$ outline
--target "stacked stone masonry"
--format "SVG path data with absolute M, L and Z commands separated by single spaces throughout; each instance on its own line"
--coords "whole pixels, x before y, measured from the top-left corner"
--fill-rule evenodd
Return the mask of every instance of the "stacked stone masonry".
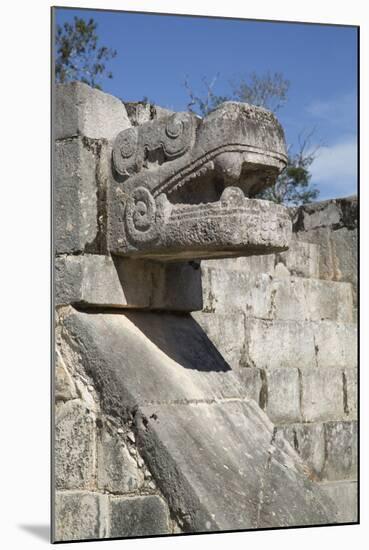
M 152 477 L 137 447 L 134 433 L 130 428 L 130 421 L 121 423 L 102 412 L 98 395 L 79 363 L 78 356 L 62 343 L 60 322 L 58 324 L 57 339 L 55 391 L 55 481 L 56 495 L 55 506 L 57 510 L 55 530 L 56 539 L 66 541 L 176 533 L 181 531 L 172 518 L 167 504 Z
M 166 534 L 180 531 L 138 450 L 128 421 L 121 424 L 101 411 L 99 398 L 78 359 L 78 354 L 61 347 L 62 317 L 67 305 L 88 303 L 105 306 L 125 306 L 128 299 L 132 306 L 150 306 L 153 300 L 152 281 L 158 290 L 155 295 L 159 304 L 175 293 L 166 282 L 166 274 L 157 266 L 146 265 L 141 271 L 141 284 L 137 286 L 137 266 L 115 264 L 107 252 L 106 233 L 106 198 L 107 184 L 110 173 L 109 150 L 112 141 L 119 132 L 131 126 L 124 104 L 119 99 L 78 82 L 56 87 L 54 125 L 55 148 L 54 153 L 55 286 L 55 303 L 57 307 L 55 373 L 55 439 L 54 443 L 55 497 L 55 521 L 53 538 L 60 541 Z M 180 301 L 187 298 L 179 293 L 175 307 L 180 308 Z M 171 269 L 180 278 L 182 271 L 174 265 Z M 200 286 L 195 280 L 193 290 Z
M 203 311 L 192 314 L 242 380 L 248 396 L 257 402 L 310 467 L 314 478 L 339 503 L 340 521 L 355 521 L 357 506 L 357 336 L 356 315 L 357 293 L 357 202 L 356 197 L 307 205 L 290 211 L 294 226 L 293 242 L 287 252 L 259 257 L 202 261 Z
M 138 340 L 138 357 L 148 378 L 138 379 L 135 365 L 126 364 L 128 384 L 136 384 L 148 418 L 155 424 L 156 402 L 166 423 L 156 426 L 158 440 L 165 441 L 180 470 L 191 467 L 187 477 L 197 486 L 199 447 L 188 444 L 189 463 L 182 458 L 183 452 L 174 435 L 183 428 L 183 438 L 192 430 L 201 441 L 218 437 L 243 452 L 245 443 L 237 433 L 237 446 L 229 435 L 246 409 L 244 431 L 251 442 L 254 436 L 265 452 L 282 438 L 276 453 L 294 457 L 297 452 L 305 462 L 297 465 L 296 470 L 306 467 L 307 477 L 320 485 L 329 498 L 340 503 L 338 522 L 356 521 L 357 389 L 356 334 L 356 202 L 354 198 L 321 203 L 291 211 L 295 235 L 288 252 L 247 258 L 212 260 L 163 264 L 112 257 L 108 252 L 106 203 L 111 169 L 110 161 L 113 140 L 120 131 L 168 115 L 168 110 L 146 104 L 124 104 L 118 99 L 79 83 L 57 87 L 55 122 L 55 301 L 57 306 L 55 380 L 55 539 L 64 541 L 177 533 L 183 531 L 220 529 L 208 512 L 219 506 L 217 516 L 224 517 L 233 506 L 223 507 L 212 477 L 204 478 L 192 494 L 184 483 L 185 504 L 176 482 L 177 465 L 164 484 L 174 484 L 174 493 L 165 492 L 154 479 L 160 479 L 160 468 L 150 455 L 155 444 L 151 441 L 138 444 L 136 423 L 129 392 L 119 399 L 120 415 L 115 413 L 115 398 L 104 392 L 104 384 L 97 389 L 100 372 L 94 380 L 87 370 L 94 367 L 85 344 L 71 340 L 64 321 L 79 309 L 151 309 L 193 313 L 194 324 L 178 315 L 174 329 L 171 317 L 161 314 L 153 325 L 153 318 L 127 313 L 124 323 L 109 319 L 108 331 L 126 329 L 127 347 L 131 352 L 130 329 Z M 230 517 L 231 523 L 241 521 L 240 528 L 249 527 L 288 525 L 299 516 L 286 514 L 283 501 L 275 507 L 284 511 L 279 519 L 265 508 L 263 518 Z M 182 338 L 207 350 L 200 358 L 204 367 L 192 369 L 197 360 L 186 343 L 181 353 L 163 343 L 163 335 L 171 332 L 173 343 Z M 139 329 L 168 354 L 165 360 L 150 348 L 148 356 L 139 345 Z M 202 497 L 205 511 L 183 516 L 179 511 L 195 504 L 193 493 Z M 260 436 L 253 433 L 247 414 L 259 419 Z M 194 410 L 203 407 L 205 421 L 199 422 Z M 205 345 L 201 327 L 216 348 Z M 209 437 L 207 419 L 214 424 L 215 433 Z M 266 427 L 265 414 L 260 415 L 259 405 L 272 421 Z M 215 373 L 205 366 L 209 363 L 217 366 Z M 318 511 L 315 522 L 325 522 Z M 259 468 L 258 458 L 250 470 Z M 294 485 L 287 489 L 295 497 Z M 271 471 L 279 465 L 271 461 Z

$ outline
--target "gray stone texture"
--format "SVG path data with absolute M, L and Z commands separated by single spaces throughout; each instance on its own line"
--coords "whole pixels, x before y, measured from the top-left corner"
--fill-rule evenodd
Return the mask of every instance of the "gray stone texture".
M 357 363 L 357 330 L 355 325 L 338 323 L 331 321 L 313 322 L 299 321 L 276 321 L 247 318 L 245 323 L 246 329 L 246 336 L 243 360 L 246 365 L 261 368 L 295 367 L 304 368 L 318 367 L 323 368 L 355 368 Z
M 253 401 L 247 402 L 234 401 L 225 403 L 181 405 L 163 405 L 142 407 L 142 420 L 139 426 L 139 445 L 148 463 L 152 464 L 154 474 L 172 510 L 183 518 L 185 532 L 254 528 L 270 526 L 299 525 L 335 521 L 334 507 L 330 501 L 324 500 L 314 484 L 307 479 L 300 462 L 292 448 L 281 441 L 274 441 L 273 426 Z
M 217 268 L 221 267 L 222 270 L 234 271 L 238 271 L 255 274 L 260 273 L 267 273 L 273 276 L 275 267 L 275 254 L 266 254 L 264 255 L 258 255 L 243 257 L 227 258 L 223 258 L 219 264 L 219 260 L 203 260 L 201 263 L 202 268 Z
M 78 136 L 83 136 L 94 139 L 102 139 L 113 140 L 120 131 L 131 126 L 124 104 L 117 98 L 99 90 L 92 88 L 84 83 L 75 81 L 70 83 L 60 84 L 55 87 L 55 96 L 54 139 L 58 140 Z
M 55 497 L 55 529 L 53 538 L 53 542 L 95 539 L 108 537 L 108 496 L 92 492 L 76 491 L 57 491 Z
M 319 246 L 308 242 L 299 241 L 295 238 L 290 241 L 289 249 L 285 252 L 278 254 L 275 259 L 276 263 L 281 262 L 287 270 L 287 273 L 294 276 L 310 278 L 319 278 Z
M 325 424 L 325 434 L 326 446 L 325 451 L 326 459 L 322 475 L 323 479 L 332 480 L 349 479 L 353 480 L 357 479 L 357 422 L 341 422 L 329 422 Z
M 288 321 L 272 321 L 248 318 L 246 321 L 246 340 L 244 360 L 247 365 L 260 368 L 271 369 L 283 367 L 287 368 L 304 367 L 310 367 L 315 365 L 315 354 L 313 328 L 312 324 L 302 322 Z
M 355 481 L 337 481 L 335 482 L 326 482 L 320 484 L 321 489 L 336 503 L 338 511 L 337 523 L 358 523 L 358 506 L 359 502 L 358 493 L 358 483 Z
M 271 453 L 261 494 L 260 521 L 260 527 L 268 528 L 289 525 L 299 526 L 308 525 L 318 525 L 322 523 L 322 518 L 326 515 L 328 523 L 337 523 L 337 512 L 333 513 L 333 501 L 329 500 L 324 501 L 320 495 L 318 503 L 316 500 L 318 484 L 314 483 L 310 471 L 303 462 L 299 463 L 303 475 L 298 476 L 284 475 L 286 466 L 292 455 L 292 448 L 285 440 L 276 434 L 274 448 Z
M 339 419 L 344 417 L 343 390 L 343 379 L 341 369 L 331 368 L 320 369 L 314 368 L 307 368 L 305 369 L 300 369 L 301 377 L 301 407 L 302 419 L 306 422 L 323 421 Z
M 173 111 L 147 102 L 125 102 L 124 104 L 130 121 L 133 126 L 141 125 L 152 120 L 158 120 L 166 117 L 169 115 L 174 113 Z
M 126 409 L 141 404 L 156 402 L 182 402 L 241 397 L 241 389 L 238 378 L 194 320 L 188 315 L 177 315 L 164 313 L 133 312 L 102 314 L 73 313 L 63 320 L 69 337 L 76 342 L 85 342 L 84 347 L 80 346 L 82 361 L 87 373 L 93 377 L 102 399 L 102 404 L 106 412 L 125 416 Z
M 132 493 L 137 491 L 142 487 L 144 480 L 143 472 L 139 469 L 137 462 L 132 456 L 122 438 L 118 433 L 112 433 L 104 425 L 99 431 L 97 450 L 97 485 L 100 490 L 118 494 Z
M 322 367 L 351 368 L 355 368 L 357 365 L 357 328 L 355 324 L 349 323 L 334 323 L 330 321 L 327 321 L 317 324 L 314 331 L 315 346 L 317 359 L 317 364 Z
M 335 522 L 335 513 L 332 503 L 324 498 L 316 486 L 307 479 L 302 463 L 291 447 L 278 454 L 275 464 L 270 461 L 270 453 L 274 453 L 274 427 L 254 401 L 243 401 L 239 380 L 190 316 L 134 312 L 125 314 L 93 314 L 75 313 L 64 318 L 65 328 L 71 341 L 79 341 L 82 363 L 93 380 L 101 396 L 102 407 L 107 413 L 130 419 L 134 408 L 137 422 L 135 429 L 138 447 L 158 486 L 185 532 L 209 531 L 219 529 L 255 528 L 270 524 L 274 507 L 269 508 L 275 490 L 283 494 L 286 486 L 285 498 L 275 502 L 275 514 L 279 525 Z M 268 475 L 269 464 L 283 472 L 276 480 Z M 288 510 L 293 485 L 297 504 L 295 510 Z M 294 481 L 286 482 L 286 476 Z
M 77 398 L 77 392 L 75 384 L 64 363 L 61 355 L 59 351 L 60 350 L 56 350 L 55 357 L 55 391 L 54 393 L 56 402 L 62 401 L 66 401 Z
M 76 256 L 63 256 L 56 259 L 55 266 L 55 299 L 56 305 L 76 304 L 91 306 L 155 309 L 163 309 L 179 311 L 194 311 L 202 308 L 201 271 L 188 262 L 165 264 L 140 260 L 132 260 L 94 254 L 85 254 Z
M 96 453 L 95 420 L 94 416 L 83 401 L 76 399 L 57 406 L 55 418 L 55 445 L 54 454 L 55 476 L 56 489 L 91 489 L 94 485 Z
M 295 449 L 310 469 L 312 478 L 317 479 L 321 479 L 321 475 L 325 464 L 325 432 L 323 423 L 311 423 L 303 424 L 299 423 L 281 427 L 280 429 L 287 440 Z
M 297 422 L 301 419 L 300 404 L 300 385 L 298 369 L 294 368 L 287 369 L 285 368 L 269 369 L 265 372 L 267 391 L 265 410 L 269 418 L 276 424 L 288 422 Z
M 216 315 L 206 312 L 201 311 L 192 313 L 192 316 L 204 331 L 223 357 L 232 368 L 238 371 L 243 357 L 243 344 L 245 336 L 245 324 L 244 315 L 239 312 L 227 315 L 221 314 Z
M 345 198 L 333 199 L 307 204 L 301 206 L 293 212 L 294 222 L 294 230 L 297 232 L 307 231 L 323 227 L 329 227 L 333 229 L 338 229 L 342 227 L 353 229 L 357 228 L 357 211 L 358 201 L 357 196 L 353 195 Z
M 259 369 L 255 368 L 250 368 L 240 367 L 239 373 L 242 385 L 243 390 L 247 399 L 252 399 L 258 403 L 261 408 L 265 409 L 265 403 L 267 398 L 266 387 L 267 389 L 265 373 Z
M 83 252 L 88 246 L 92 247 L 97 238 L 99 229 L 98 224 L 97 188 L 96 175 L 96 158 L 93 152 L 85 146 L 82 137 L 55 143 L 54 156 L 54 216 L 55 238 L 55 250 L 57 254 Z
M 354 302 L 356 305 L 357 299 L 358 246 L 357 233 L 357 222 L 358 218 L 357 207 L 357 196 L 305 205 L 298 208 L 294 218 L 294 227 L 295 235 L 298 240 L 316 244 L 319 246 L 319 277 L 324 279 L 351 282 L 353 289 Z
M 353 485 L 337 483 L 357 476 L 356 373 L 356 331 L 353 315 L 357 281 L 357 209 L 355 197 L 306 205 L 287 213 L 286 208 L 252 198 L 275 179 L 287 160 L 283 131 L 271 112 L 229 101 L 203 119 L 187 113 L 176 113 L 145 103 L 128 104 L 78 82 L 56 88 L 54 170 L 56 273 L 56 305 L 176 310 L 176 314 L 130 311 L 112 314 L 80 313 L 66 310 L 60 337 L 66 349 L 72 347 L 100 397 L 102 411 L 132 425 L 131 439 L 140 449 L 139 456 L 112 427 L 96 419 L 88 404 L 77 398 L 76 386 L 58 354 L 55 380 L 56 400 L 55 459 L 56 497 L 56 540 L 69 540 L 171 533 L 168 507 L 159 495 L 136 495 L 137 491 L 162 491 L 182 530 L 189 532 L 333 523 L 355 517 Z M 200 275 L 203 279 L 204 311 L 192 317 L 178 313 L 202 308 Z M 204 260 L 201 269 L 197 262 L 156 264 L 150 260 Z M 156 482 L 145 480 L 143 456 Z M 338 515 L 329 494 L 341 506 Z M 295 234 L 288 251 L 292 221 Z M 110 492 L 110 497 L 90 491 Z M 122 257 L 110 258 L 109 251 Z M 211 258 L 223 258 L 221 265 Z
M 170 533 L 168 509 L 163 499 L 155 495 L 148 495 L 149 496 L 126 497 L 110 497 L 110 537 L 130 537 L 149 536 L 166 534 Z
M 353 318 L 352 310 L 353 306 L 352 289 L 351 285 L 347 283 L 337 283 L 320 280 L 297 277 L 285 277 L 277 279 L 266 273 L 258 274 L 212 268 L 203 267 L 202 271 L 203 299 L 205 311 L 220 313 L 233 313 L 237 311 L 243 311 L 247 316 L 265 319 L 288 320 L 300 321 L 305 320 L 331 320 L 345 322 L 352 322 Z
M 344 406 L 345 414 L 348 419 L 357 419 L 358 390 L 358 374 L 357 369 L 344 369 L 343 373 L 344 391 Z

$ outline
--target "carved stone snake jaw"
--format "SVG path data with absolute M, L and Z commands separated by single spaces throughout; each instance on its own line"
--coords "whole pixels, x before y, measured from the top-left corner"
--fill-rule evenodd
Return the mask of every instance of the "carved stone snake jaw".
M 177 113 L 121 131 L 114 141 L 112 155 L 112 176 L 109 188 L 109 248 L 112 253 L 130 257 L 169 260 L 238 256 L 271 252 L 287 249 L 291 226 L 285 207 L 252 198 L 256 193 L 273 184 L 287 161 L 283 130 L 274 115 L 267 110 L 241 103 L 226 102 L 203 119 L 191 113 Z

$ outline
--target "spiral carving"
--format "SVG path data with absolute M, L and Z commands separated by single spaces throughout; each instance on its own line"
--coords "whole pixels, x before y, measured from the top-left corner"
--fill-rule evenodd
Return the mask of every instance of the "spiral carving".
M 138 145 L 138 133 L 136 127 L 131 127 L 119 133 L 115 140 L 113 148 L 113 156 L 114 166 L 117 172 L 121 175 L 129 175 L 135 171 L 136 167 L 136 153 Z
M 174 157 L 182 155 L 189 147 L 191 143 L 192 121 L 191 115 L 187 113 L 176 113 L 169 118 L 165 127 L 165 139 L 163 143 L 163 147 L 166 155 L 169 157 Z
M 149 190 L 143 187 L 139 187 L 135 189 L 127 200 L 125 210 L 125 221 L 128 239 L 134 243 L 145 243 L 153 241 L 157 239 L 159 235 L 158 224 L 159 218 L 155 201 Z

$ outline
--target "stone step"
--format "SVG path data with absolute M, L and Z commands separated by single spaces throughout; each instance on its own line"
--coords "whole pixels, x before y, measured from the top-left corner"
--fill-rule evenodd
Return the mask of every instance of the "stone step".
M 301 368 L 328 368 L 351 369 L 357 367 L 357 326 L 352 323 L 340 323 L 328 320 L 318 321 L 267 320 L 247 317 L 239 311 L 232 314 L 218 313 L 195 312 L 191 314 L 232 368 L 237 369 L 241 366 L 267 369 L 284 367 Z
M 320 487 L 336 504 L 338 512 L 337 521 L 339 523 L 358 523 L 358 485 L 357 481 L 337 481 L 335 482 L 328 482 L 319 484 Z
M 211 268 L 204 266 L 202 270 L 202 282 L 204 311 L 222 313 L 240 311 L 251 317 L 265 319 L 292 320 L 297 321 L 310 320 L 314 321 L 329 320 L 351 323 L 353 319 L 353 306 L 352 287 L 350 283 L 343 283 L 298 277 L 273 278 L 270 274 L 255 274 L 238 271 L 225 270 L 218 268 Z
M 355 368 L 357 364 L 357 328 L 355 324 L 339 323 L 332 321 L 309 322 L 283 321 L 269 321 L 258 319 L 246 319 L 246 337 L 244 359 L 245 365 L 263 368 L 294 367 L 303 368 Z

